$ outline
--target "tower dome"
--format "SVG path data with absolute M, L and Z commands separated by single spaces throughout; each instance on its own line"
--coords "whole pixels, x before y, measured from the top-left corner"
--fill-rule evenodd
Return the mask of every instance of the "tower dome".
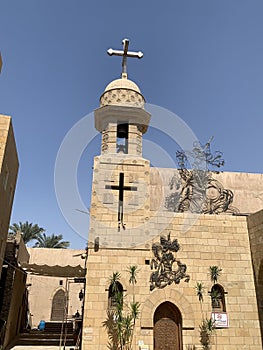
M 123 74 L 122 78 L 114 80 L 107 85 L 100 99 L 100 108 L 107 105 L 111 105 L 130 106 L 142 108 L 144 107 L 145 100 L 137 84 L 130 80 Z

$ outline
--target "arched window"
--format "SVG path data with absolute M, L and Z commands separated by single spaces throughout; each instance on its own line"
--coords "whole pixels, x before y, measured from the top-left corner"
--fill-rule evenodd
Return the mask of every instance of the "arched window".
M 63 321 L 66 311 L 66 294 L 64 290 L 63 289 L 59 289 L 55 294 L 52 301 L 51 320 L 52 321 Z
M 110 285 L 108 295 L 108 307 L 111 308 L 115 308 L 118 303 L 123 303 L 123 287 L 121 283 L 117 281 L 113 284 Z
M 211 289 L 211 293 L 210 291 L 212 309 L 215 311 L 222 312 L 226 312 L 225 297 L 225 293 L 224 288 L 220 285 L 215 283 Z

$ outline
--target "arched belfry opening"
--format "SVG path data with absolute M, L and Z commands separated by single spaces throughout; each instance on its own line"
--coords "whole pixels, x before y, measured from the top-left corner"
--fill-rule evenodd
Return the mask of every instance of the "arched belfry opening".
M 117 128 L 117 140 L 116 145 L 117 149 L 117 153 L 121 153 L 128 154 L 128 137 L 129 131 L 128 133 L 129 127 L 130 126 L 126 123 L 118 123 Z
M 158 306 L 154 314 L 154 350 L 183 350 L 182 337 L 182 318 L 181 313 L 177 307 L 173 303 L 166 301 Z
M 64 289 L 60 289 L 54 294 L 52 302 L 51 318 L 49 319 L 52 321 L 62 321 L 64 320 L 64 316 L 66 312 L 66 291 L 65 293 Z

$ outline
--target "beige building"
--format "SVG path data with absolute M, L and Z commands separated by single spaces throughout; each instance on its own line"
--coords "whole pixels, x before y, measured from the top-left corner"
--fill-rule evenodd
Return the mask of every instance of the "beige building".
M 248 217 L 248 225 L 250 241 L 252 257 L 256 289 L 257 298 L 258 302 L 258 307 L 260 319 L 261 329 L 263 335 L 263 210 L 262 210 Z
M 1 334 L 1 343 L 5 349 L 18 335 L 21 332 L 27 327 L 28 319 L 28 296 L 26 284 L 26 274 L 21 267 L 21 265 L 29 262 L 29 255 L 20 233 L 18 233 L 14 236 L 8 236 L 5 253 L 5 259 L 2 271 L 0 285 L 0 315 L 1 323 L 3 326 Z
M 23 315 L 22 315 L 25 281 L 24 275 L 19 269 L 15 269 L 18 260 L 26 259 L 25 251 L 23 248 L 23 241 L 20 245 L 20 238 L 7 239 L 13 202 L 14 195 L 16 184 L 19 165 L 17 152 L 11 117 L 4 115 L 0 115 L 0 274 L 1 278 L 0 301 L 0 334 L 1 344 L 7 344 L 18 333 L 19 333 Z M 2 67 L 2 59 L 0 53 L 0 74 Z
M 28 294 L 29 309 L 31 317 L 30 324 L 32 328 L 36 328 L 39 324 L 40 320 L 48 321 L 65 322 L 66 320 L 74 320 L 73 316 L 78 310 L 81 315 L 82 306 L 82 302 L 79 298 L 79 293 L 84 291 L 84 285 L 83 281 L 85 259 L 80 258 L 83 254 L 83 250 L 62 249 L 48 248 L 28 248 L 30 259 L 28 264 L 24 264 L 23 267 L 27 274 Z
M 19 165 L 13 129 L 12 124 L 11 117 L 3 115 L 0 115 L 0 200 L 0 254 L 0 274 L 1 272 L 2 266 L 5 249 L 6 242 L 9 226 L 12 207 L 17 177 L 18 169 Z
M 113 311 L 116 306 L 113 288 L 109 278 L 115 272 L 119 272 L 118 290 L 125 295 L 124 310 L 134 297 L 140 304 L 140 313 L 134 327 L 133 349 L 167 350 L 200 349 L 200 326 L 203 319 L 213 317 L 216 329 L 211 338 L 212 349 L 225 350 L 247 349 L 254 350 L 262 349 L 259 315 L 262 311 L 262 261 L 263 219 L 262 212 L 253 214 L 263 208 L 263 174 L 217 173 L 202 170 L 195 172 L 183 167 L 179 169 L 165 169 L 151 168 L 149 160 L 142 158 L 142 138 L 150 123 L 151 116 L 144 108 L 144 98 L 138 86 L 123 73 L 121 79 L 114 80 L 106 88 L 100 99 L 100 106 L 95 112 L 95 127 L 102 135 L 101 154 L 94 159 L 94 164 L 89 241 L 82 349 L 105 350 L 109 343 L 114 350 L 114 339 L 103 325 L 107 319 L 107 311 Z M 216 284 L 211 281 L 209 272 L 210 266 L 217 266 L 223 270 Z M 129 284 L 128 268 L 136 264 L 138 272 L 136 285 Z M 202 306 L 196 294 L 196 282 L 202 282 L 205 287 Z M 112 319 L 112 328 L 118 319 L 116 314 Z

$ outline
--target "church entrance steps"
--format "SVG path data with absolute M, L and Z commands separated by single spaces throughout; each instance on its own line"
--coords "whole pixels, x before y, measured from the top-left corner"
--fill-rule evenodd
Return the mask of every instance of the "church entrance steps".
M 22 346 L 16 346 L 10 349 L 11 350 L 61 350 L 65 348 L 61 347 L 61 348 L 58 346 L 35 346 L 26 345 Z M 75 348 L 71 346 L 67 346 L 66 345 L 65 350 L 70 350 Z
M 20 334 L 15 344 L 16 344 L 15 349 L 19 349 L 18 346 L 22 346 L 20 349 L 27 348 L 25 349 L 36 348 L 39 350 L 43 348 L 44 349 L 48 349 L 48 345 L 55 349 L 59 349 L 60 342 L 61 343 L 61 349 L 64 349 L 64 343 L 65 341 L 65 346 L 73 349 L 76 342 L 76 336 L 73 329 L 73 324 L 72 322 L 62 325 L 62 323 L 58 322 L 47 322 L 46 326 L 44 331 L 35 330 L 31 330 L 30 332 Z M 62 343 L 60 341 L 61 337 L 61 331 L 63 325 L 63 332 Z
M 46 322 L 45 324 L 45 328 L 44 333 L 61 333 L 62 326 L 64 330 L 67 330 L 67 333 L 73 333 L 73 322 L 70 322 L 64 323 L 64 325 L 60 322 Z

